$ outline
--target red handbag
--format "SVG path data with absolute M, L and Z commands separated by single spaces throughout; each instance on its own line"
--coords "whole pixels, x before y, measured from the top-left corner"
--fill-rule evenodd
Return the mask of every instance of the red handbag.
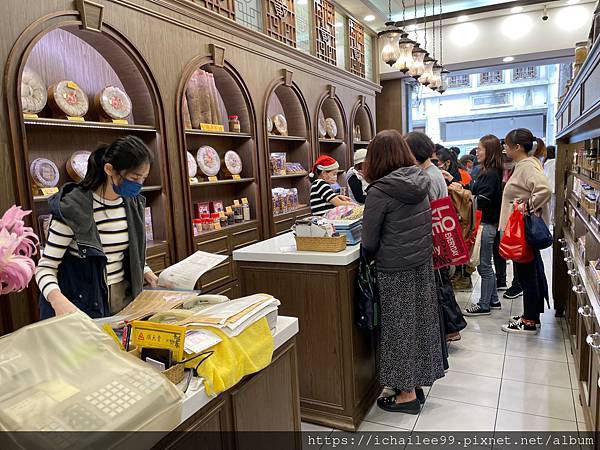
M 523 213 L 518 209 L 518 205 L 515 203 L 513 212 L 510 216 L 502 238 L 499 245 L 499 254 L 505 259 L 524 264 L 533 261 L 534 257 L 533 249 L 527 243 L 525 237 L 525 225 Z

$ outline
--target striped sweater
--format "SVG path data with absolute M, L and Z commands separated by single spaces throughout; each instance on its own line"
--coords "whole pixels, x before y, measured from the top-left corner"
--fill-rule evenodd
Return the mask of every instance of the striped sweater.
M 104 252 L 107 258 L 107 282 L 109 286 L 123 281 L 125 276 L 123 263 L 129 244 L 129 238 L 126 214 L 122 198 L 112 201 L 104 199 L 96 194 L 93 194 L 94 219 L 96 223 Z M 73 256 L 78 257 L 77 244 L 74 238 L 74 234 L 70 227 L 57 218 L 53 218 L 49 227 L 48 238 L 36 271 L 36 281 L 41 292 L 47 298 L 51 291 L 58 288 L 58 268 L 67 250 Z M 144 272 L 151 271 L 146 265 Z

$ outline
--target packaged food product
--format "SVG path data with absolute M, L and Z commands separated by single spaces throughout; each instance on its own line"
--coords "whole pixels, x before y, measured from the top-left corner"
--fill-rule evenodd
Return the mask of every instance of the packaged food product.
M 196 177 L 197 173 L 198 167 L 196 160 L 192 154 L 193 153 L 187 152 L 187 156 L 188 176 L 191 178 Z
M 200 123 L 212 123 L 211 110 L 211 98 L 209 82 L 205 72 L 201 69 L 197 69 L 192 75 L 187 85 L 186 92 L 191 122 L 193 128 L 200 128 Z
M 588 43 L 589 42 L 585 41 L 584 42 L 580 42 L 576 44 L 575 51 L 575 59 L 574 63 L 580 66 L 584 63 L 587 57 L 588 53 Z
M 145 210 L 145 229 L 146 241 L 150 241 L 154 240 L 153 229 L 152 218 L 151 207 L 146 207 Z
M 274 129 L 276 133 L 283 136 L 287 136 L 288 133 L 287 122 L 285 118 L 282 114 L 275 114 L 277 115 L 273 116 L 273 121 Z
M 209 177 L 215 176 L 219 173 L 221 165 L 219 156 L 215 149 L 209 146 L 201 146 L 198 151 L 196 158 L 200 171 L 205 175 Z
M 35 72 L 27 68 L 25 68 L 22 75 L 21 88 L 21 97 L 22 111 L 23 113 L 34 114 L 41 112 L 46 105 L 47 101 L 47 90 L 40 76 Z
M 221 229 L 220 221 L 220 217 L 219 213 L 215 213 L 211 214 L 211 220 L 213 225 L 213 229 L 217 230 Z
M 230 150 L 225 153 L 224 160 L 224 164 L 228 172 L 232 175 L 237 175 L 241 174 L 243 166 L 242 165 L 242 161 L 239 155 L 234 151 Z
M 189 109 L 188 103 L 186 94 L 183 96 L 182 109 L 183 121 L 184 129 L 192 129 L 192 124 Z
M 337 135 L 337 130 L 338 132 L 336 121 L 332 118 L 326 118 L 325 120 L 327 137 L 331 139 L 335 139 Z
M 287 157 L 286 153 L 271 153 L 270 155 L 271 171 L 272 175 L 278 176 L 279 175 L 286 175 L 286 157 Z
M 229 131 L 231 132 L 240 133 L 241 131 L 241 125 L 239 119 L 237 115 L 230 115 L 229 118 Z
M 193 219 L 194 235 L 195 236 L 199 235 L 203 230 L 202 229 L 202 219 Z
M 67 172 L 74 181 L 78 183 L 84 179 L 86 175 L 88 166 L 88 162 L 91 152 L 87 151 L 79 151 L 74 153 L 73 153 L 67 162 L 66 167 Z
M 48 89 L 48 96 L 49 104 L 55 115 L 59 117 L 69 116 L 70 117 L 83 117 L 88 112 L 89 104 L 87 95 L 83 91 L 74 81 L 64 80 L 52 85 Z
M 286 174 L 302 174 L 306 173 L 306 169 L 299 163 L 288 163 L 286 162 L 285 166 L 286 170 Z
M 271 134 L 273 131 L 273 122 L 271 118 L 272 117 L 267 116 L 266 120 L 267 132 L 269 134 Z
M 219 200 L 215 201 L 213 201 L 209 202 L 209 210 L 211 214 L 214 213 L 219 213 L 224 210 L 223 201 Z
M 243 212 L 242 205 L 233 205 L 234 219 L 234 223 L 239 224 L 237 223 L 241 223 L 244 221 L 243 216 Z
M 327 135 L 327 131 L 325 119 L 322 117 L 321 116 L 318 120 L 318 129 L 319 137 L 321 138 L 325 138 Z
M 98 93 L 95 98 L 95 102 L 101 119 L 106 119 L 123 120 L 130 116 L 132 111 L 132 107 L 131 100 L 123 90 L 115 86 L 108 86 Z
M 37 158 L 30 164 L 30 173 L 36 185 L 41 188 L 49 188 L 56 187 L 59 182 L 59 170 L 55 163 L 48 159 L 42 158 Z
M 208 202 L 201 202 L 195 204 L 195 217 L 198 218 L 202 218 L 205 214 L 209 214 L 210 212 L 210 203 Z

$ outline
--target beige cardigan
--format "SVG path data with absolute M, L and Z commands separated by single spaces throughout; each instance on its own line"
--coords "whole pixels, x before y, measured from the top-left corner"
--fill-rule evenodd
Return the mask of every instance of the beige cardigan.
M 547 178 L 544 174 L 541 162 L 536 157 L 527 157 L 516 164 L 514 171 L 503 191 L 502 204 L 499 225 L 499 230 L 503 231 L 507 225 L 508 219 L 513 210 L 513 204 L 515 200 L 520 200 L 524 202 L 528 202 L 532 211 L 542 210 L 547 223 L 547 205 L 551 198 L 552 191 Z

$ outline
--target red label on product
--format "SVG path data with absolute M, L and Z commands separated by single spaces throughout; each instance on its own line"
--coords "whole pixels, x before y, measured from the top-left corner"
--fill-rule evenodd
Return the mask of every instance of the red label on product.
M 469 253 L 463 238 L 460 223 L 454 207 L 449 197 L 445 197 L 431 202 L 432 216 L 433 242 L 433 261 L 435 269 L 451 266 L 466 264 L 469 262 Z

